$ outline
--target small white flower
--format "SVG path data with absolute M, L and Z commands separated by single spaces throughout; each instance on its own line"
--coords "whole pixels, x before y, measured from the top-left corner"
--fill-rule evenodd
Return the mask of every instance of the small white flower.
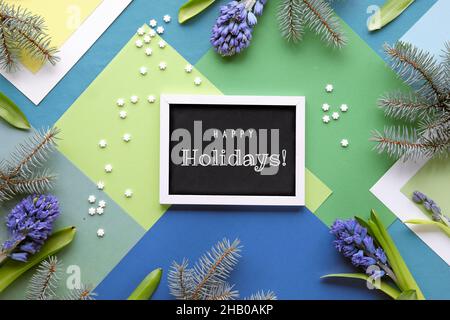
M 334 89 L 332 84 L 327 84 L 325 88 L 326 92 L 331 93 L 333 90 Z
M 332 117 L 334 120 L 338 120 L 340 116 L 338 112 L 334 112 L 332 113 Z
M 147 56 L 151 56 L 153 52 L 151 48 L 149 47 L 145 49 L 145 53 Z
M 153 19 L 151 19 L 149 23 L 152 28 L 156 27 L 157 23 L 157 20 Z
M 102 181 L 98 181 L 97 184 L 97 189 L 99 190 L 103 190 L 105 186 L 105 183 Z
M 119 115 L 121 119 L 123 119 L 127 118 L 127 112 L 124 110 L 123 110 L 119 112 Z
M 346 139 L 342 139 L 340 143 L 342 147 L 346 148 L 347 146 L 348 148 L 349 143 L 350 142 Z
M 126 189 L 124 193 L 125 197 L 130 198 L 132 197 L 133 193 L 134 192 L 130 189 Z
M 102 200 L 100 200 L 99 203 L 99 207 L 101 208 L 105 208 L 106 206 L 106 201 Z
M 165 70 L 167 68 L 167 64 L 164 62 L 160 62 L 159 65 L 159 69 L 161 70 Z
M 158 26 L 156 30 L 157 33 L 159 34 L 163 34 L 164 32 L 164 27 L 162 26 Z
M 325 123 L 329 123 L 330 121 L 330 116 L 329 115 L 325 115 L 322 117 L 322 121 Z
M 151 28 L 148 33 L 149 36 L 151 37 L 155 37 L 156 35 L 156 31 L 155 30 Z
M 103 140 L 100 140 L 98 144 L 100 148 L 106 148 L 107 146 L 107 141 L 105 139 L 101 139 Z
M 164 40 L 160 40 L 158 44 L 161 49 L 165 48 L 166 46 L 166 42 Z
M 139 39 L 135 42 L 136 47 L 141 48 L 143 45 L 143 41 Z
M 143 37 L 145 43 L 148 44 L 151 42 L 151 37 L 149 35 L 145 35 L 144 38 Z
M 93 207 L 90 207 L 88 211 L 89 215 L 91 216 L 95 215 L 96 211 L 97 210 Z
M 100 207 L 97 207 L 96 212 L 98 215 L 102 215 L 104 212 L 104 208 Z
M 191 73 L 193 70 L 193 66 L 191 64 L 187 64 L 184 69 L 186 73 Z
M 127 133 L 123 135 L 123 140 L 124 142 L 128 142 L 131 141 L 131 134 Z
M 326 103 L 325 102 L 322 106 L 322 110 L 325 112 L 329 111 L 330 107 L 330 105 Z
M 141 28 L 138 28 L 137 33 L 140 37 L 141 36 L 145 34 L 145 29 L 143 27 L 139 27 Z
M 347 104 L 343 104 L 340 106 L 340 110 L 343 112 L 347 112 L 348 110 L 348 105 Z
M 171 22 L 171 16 L 167 14 L 163 17 L 164 22 L 168 23 Z
M 97 230 L 97 235 L 99 238 L 103 238 L 105 234 L 105 230 L 101 228 Z
M 196 77 L 194 80 L 194 84 L 197 86 L 201 85 L 202 81 L 203 80 L 199 77 Z
M 147 99 L 149 103 L 154 103 L 156 100 L 155 96 L 151 95 L 149 95 Z
M 88 202 L 92 204 L 96 202 L 96 197 L 94 195 L 90 195 L 88 198 Z
M 134 95 L 130 97 L 130 101 L 134 104 L 135 104 L 139 101 L 139 97 L 135 95 Z
M 116 103 L 118 105 L 116 106 L 123 107 L 125 104 L 125 100 L 123 98 L 119 98 Z
M 110 164 L 105 165 L 105 169 L 104 167 L 106 173 L 111 173 L 113 169 L 113 166 Z
M 146 75 L 148 71 L 146 67 L 142 66 L 144 67 L 140 67 L 139 71 L 141 75 Z

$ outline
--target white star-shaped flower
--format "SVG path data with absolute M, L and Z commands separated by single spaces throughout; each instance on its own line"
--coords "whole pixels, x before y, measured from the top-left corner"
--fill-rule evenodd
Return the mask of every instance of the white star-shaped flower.
M 134 192 L 130 189 L 126 189 L 124 193 L 125 197 L 130 198 L 132 197 L 133 193 Z
M 116 103 L 118 105 L 116 106 L 123 107 L 125 104 L 125 100 L 123 98 L 119 98 Z
M 135 95 L 134 95 L 130 97 L 130 101 L 134 104 L 135 104 L 139 101 L 139 97 Z
M 202 81 L 203 80 L 199 77 L 196 77 L 194 80 L 194 84 L 197 86 L 201 85 Z
M 332 117 L 334 120 L 338 120 L 340 116 L 338 112 L 334 112 L 332 113 Z
M 348 148 L 349 143 L 350 142 L 346 139 L 342 139 L 340 143 L 342 147 L 346 148 L 347 146 Z
M 157 33 L 159 34 L 163 34 L 164 32 L 164 27 L 162 26 L 158 26 L 156 30 Z
M 164 62 L 160 62 L 159 65 L 159 69 L 161 70 L 165 70 L 167 68 L 167 64 Z
M 90 195 L 88 198 L 88 202 L 92 204 L 96 202 L 96 197 L 94 195 Z
M 144 38 L 143 37 L 145 43 L 148 44 L 151 42 L 151 37 L 149 35 L 145 35 Z
M 101 208 L 105 208 L 106 206 L 106 201 L 102 200 L 100 200 L 99 203 L 99 207 Z
M 104 208 L 100 207 L 98 207 L 96 208 L 96 212 L 98 215 L 102 215 L 104 212 Z
M 166 42 L 164 40 L 160 40 L 158 43 L 160 49 L 161 48 L 162 49 L 166 47 Z
M 333 90 L 334 89 L 332 84 L 327 84 L 325 88 L 326 92 L 331 93 Z
M 347 112 L 348 110 L 348 105 L 347 104 L 343 104 L 340 106 L 340 110 L 343 112 Z
M 141 36 L 145 34 L 145 29 L 142 27 L 141 27 L 137 29 L 137 33 L 140 37 Z
M 97 230 L 97 235 L 99 238 L 103 238 L 105 234 L 105 230 L 101 228 Z
M 119 115 L 121 119 L 123 119 L 127 118 L 127 112 L 124 110 L 123 110 L 119 112 Z
M 105 169 L 104 167 L 106 173 L 111 173 L 113 169 L 113 166 L 110 164 L 105 165 Z
M 151 48 L 147 48 L 145 49 L 145 53 L 147 56 L 151 56 L 153 52 Z
M 141 48 L 143 45 L 143 41 L 139 39 L 135 42 L 136 47 Z
M 155 96 L 151 95 L 149 95 L 147 99 L 149 103 L 154 103 L 156 100 Z
M 127 133 L 123 135 L 123 140 L 124 142 L 128 142 L 131 141 L 131 134 Z
M 329 123 L 330 121 L 330 116 L 329 115 L 325 115 L 322 117 L 322 121 L 325 123 Z
M 93 207 L 90 207 L 88 211 L 88 214 L 91 216 L 95 215 L 96 211 L 97 210 Z
M 157 20 L 153 19 L 152 18 L 149 22 L 150 26 L 153 28 L 157 26 Z
M 322 106 L 322 110 L 325 112 L 329 111 L 330 107 L 330 105 L 326 103 L 325 102 Z
M 184 69 L 186 73 L 191 73 L 193 70 L 193 66 L 191 64 L 187 64 Z
M 164 22 L 168 23 L 171 22 L 171 16 L 167 14 L 163 17 Z
M 151 28 L 148 33 L 149 36 L 151 37 L 155 37 L 156 35 L 156 31 L 155 30 Z
M 98 144 L 100 148 L 106 148 L 107 146 L 107 141 L 105 139 L 101 139 Z
M 103 190 L 105 186 L 105 183 L 102 181 L 98 181 L 97 184 L 97 189 L 99 190 Z
M 148 71 L 148 70 L 147 68 L 143 66 L 144 67 L 140 67 L 139 71 L 141 75 L 146 75 Z

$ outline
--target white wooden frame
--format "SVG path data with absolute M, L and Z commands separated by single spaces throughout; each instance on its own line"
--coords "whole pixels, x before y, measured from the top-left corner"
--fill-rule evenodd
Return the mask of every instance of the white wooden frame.
M 203 205 L 256 205 L 279 206 L 301 206 L 305 205 L 305 97 L 297 96 L 225 96 L 203 95 L 161 95 L 160 100 L 160 204 L 183 204 L 188 205 L 192 204 Z M 296 179 L 295 196 L 244 196 L 228 195 L 175 195 L 169 193 L 170 129 L 170 104 L 223 105 L 238 105 L 263 106 L 296 106 L 296 149 L 295 162 Z

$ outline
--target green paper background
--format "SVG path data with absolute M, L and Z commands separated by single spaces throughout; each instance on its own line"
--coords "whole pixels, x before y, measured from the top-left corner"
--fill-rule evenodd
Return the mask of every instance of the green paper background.
M 355 215 L 367 217 L 371 208 L 376 209 L 385 224 L 393 223 L 395 216 L 371 194 L 369 190 L 394 162 L 384 155 L 380 156 L 370 150 L 375 146 L 369 140 L 372 129 L 382 129 L 386 122 L 383 112 L 376 107 L 376 100 L 385 92 L 404 87 L 397 77 L 374 52 L 343 22 L 344 28 L 349 38 L 349 45 L 339 51 L 327 47 L 315 36 L 307 33 L 303 42 L 297 45 L 291 45 L 280 37 L 276 19 L 271 19 L 276 13 L 276 5 L 268 5 L 267 10 L 255 29 L 252 44 L 243 54 L 230 58 L 222 58 L 211 50 L 195 65 L 205 75 L 225 94 L 268 95 L 295 95 L 306 96 L 307 111 L 306 146 L 306 166 L 333 191 L 333 195 L 317 211 L 318 217 L 329 226 L 337 218 L 351 217 Z M 332 106 L 330 112 L 337 111 L 341 103 L 349 104 L 349 111 L 341 116 L 338 121 L 332 121 L 326 125 L 322 123 L 323 112 L 320 106 L 326 102 Z M 340 141 L 346 137 L 351 143 L 347 149 L 340 148 Z M 327 83 L 334 84 L 334 91 L 329 95 L 324 89 Z

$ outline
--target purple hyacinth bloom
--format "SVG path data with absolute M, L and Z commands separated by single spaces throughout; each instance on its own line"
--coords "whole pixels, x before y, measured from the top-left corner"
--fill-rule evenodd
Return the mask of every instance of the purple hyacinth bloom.
M 3 243 L 1 255 L 10 257 L 11 259 L 26 262 L 29 256 L 38 252 L 52 232 L 54 222 L 60 214 L 59 205 L 57 198 L 51 195 L 32 195 L 22 200 L 10 213 L 6 218 L 6 225 L 11 237 Z
M 383 249 L 376 246 L 373 238 L 368 233 L 367 229 L 360 225 L 355 219 L 345 220 L 341 220 L 337 219 L 333 224 L 330 232 L 337 238 L 334 242 L 336 249 L 346 257 L 350 259 L 353 265 L 363 268 L 367 274 L 375 278 L 381 277 L 385 275 L 387 270 L 392 277 L 393 274 L 389 267 L 387 259 Z
M 219 54 L 223 56 L 231 56 L 241 52 L 250 45 L 253 29 L 257 22 L 257 16 L 262 14 L 262 8 L 264 5 L 265 1 L 243 0 L 239 1 L 232 1 L 226 5 L 221 7 L 219 16 L 212 30 L 210 41 L 212 45 Z
M 413 192 L 412 200 L 416 203 L 421 204 L 425 207 L 426 210 L 430 212 L 434 221 L 441 221 L 445 223 L 450 221 L 449 217 L 444 214 L 442 214 L 441 208 L 430 198 L 424 194 L 418 191 L 414 191 L 416 192 Z M 444 221 L 445 218 L 448 221 Z

